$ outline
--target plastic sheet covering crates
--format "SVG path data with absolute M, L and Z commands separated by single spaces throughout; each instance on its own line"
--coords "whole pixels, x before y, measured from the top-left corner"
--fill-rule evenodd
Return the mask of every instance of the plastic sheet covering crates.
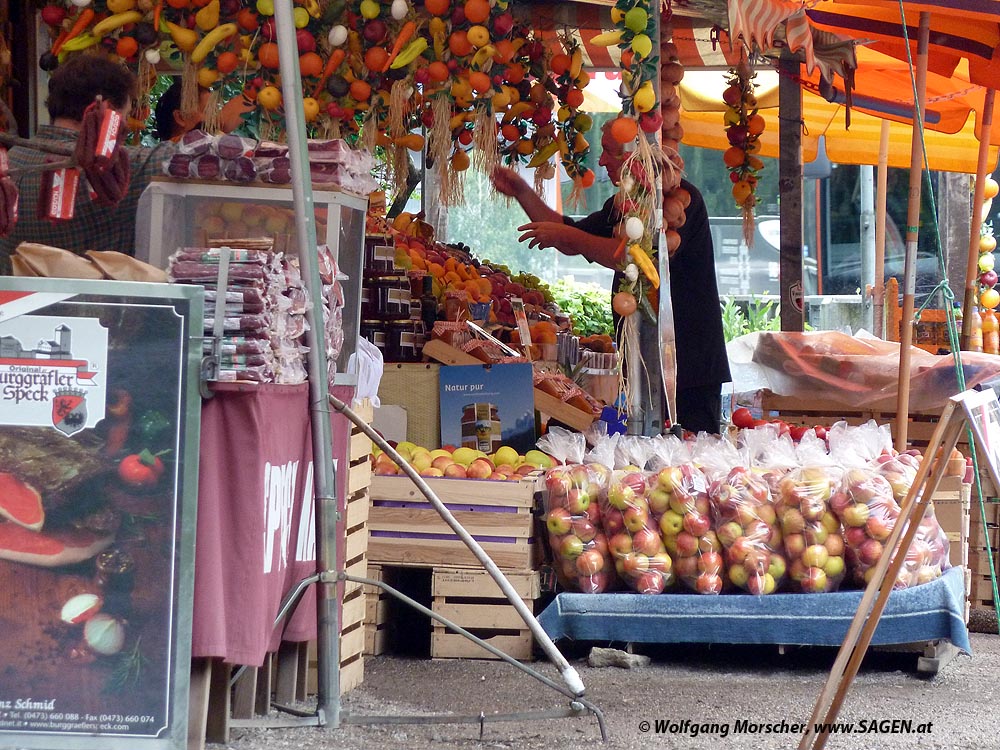
M 988 538 L 995 572 L 1000 573 L 1000 504 L 987 502 L 985 506 L 985 521 L 980 511 L 978 500 L 974 495 L 971 504 L 971 517 L 969 539 L 970 605 L 975 609 L 994 609 L 995 601 L 990 570 L 990 558 L 985 545 Z
M 534 642 L 531 632 L 512 604 L 508 601 L 492 578 L 485 571 L 453 568 L 434 568 L 432 576 L 432 610 L 519 660 L 531 660 Z M 477 644 L 434 621 L 431 642 L 431 658 L 497 658 Z M 541 592 L 539 572 L 531 570 L 504 572 L 514 589 L 532 612 Z
M 505 481 L 467 479 L 427 479 L 429 486 L 463 526 L 483 547 L 499 567 L 514 570 L 534 569 L 540 560 L 541 548 L 536 536 L 533 509 L 543 482 L 541 472 L 517 480 Z M 404 476 L 375 476 L 372 480 L 372 505 L 369 518 L 369 561 L 386 565 L 478 567 L 479 563 L 472 553 L 438 514 L 411 480 Z

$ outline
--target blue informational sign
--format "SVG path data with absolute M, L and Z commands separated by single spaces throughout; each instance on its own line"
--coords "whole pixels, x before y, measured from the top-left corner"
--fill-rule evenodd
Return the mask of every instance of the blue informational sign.
M 510 446 L 522 454 L 534 448 L 536 439 L 532 370 L 531 364 L 503 364 L 499 365 L 467 365 L 442 367 L 440 371 L 440 412 L 442 444 L 477 449 L 489 454 L 493 453 L 502 445 Z

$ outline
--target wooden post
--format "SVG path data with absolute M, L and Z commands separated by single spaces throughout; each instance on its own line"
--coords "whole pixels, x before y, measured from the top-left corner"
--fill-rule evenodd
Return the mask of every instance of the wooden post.
M 780 326 L 782 331 L 802 331 L 804 327 L 804 292 L 802 274 L 802 246 L 803 242 L 802 187 L 803 174 L 801 138 L 802 128 L 802 92 L 798 83 L 801 62 L 784 49 L 779 62 L 779 109 L 782 114 L 779 123 L 779 149 L 782 157 L 779 161 L 780 226 L 779 282 L 780 292 Z
M 977 289 L 980 230 L 982 222 L 982 209 L 985 202 L 985 179 L 987 175 L 988 161 L 995 95 L 995 89 L 987 89 L 984 97 L 977 168 L 972 211 L 968 260 L 965 282 L 965 291 L 963 305 L 963 319 L 960 345 L 962 350 L 969 350 L 970 339 L 972 335 L 971 312 L 978 301 L 976 293 Z
M 925 108 L 930 18 L 930 13 L 920 12 L 916 81 L 917 98 L 911 144 L 911 161 L 909 199 L 907 217 L 903 307 L 903 324 L 900 339 L 900 354 L 898 384 L 896 449 L 903 452 L 907 445 L 907 422 L 909 410 L 909 387 L 913 316 L 916 279 L 917 245 L 918 240 L 921 194 L 921 185 L 923 174 L 922 122 Z

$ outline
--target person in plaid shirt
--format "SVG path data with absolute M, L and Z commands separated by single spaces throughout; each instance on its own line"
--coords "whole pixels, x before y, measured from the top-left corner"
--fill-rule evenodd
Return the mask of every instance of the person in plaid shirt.
M 134 254 L 135 219 L 139 197 L 153 176 L 160 173 L 162 162 L 169 158 L 175 146 L 167 141 L 152 148 L 130 148 L 131 164 L 131 181 L 126 195 L 118 205 L 111 207 L 93 205 L 83 179 L 78 190 L 73 219 L 54 222 L 39 215 L 38 204 L 41 188 L 41 172 L 28 172 L 16 178 L 19 191 L 19 220 L 12 234 L 0 239 L 0 275 L 11 274 L 10 255 L 20 242 L 27 241 L 50 245 L 82 253 L 87 250 L 114 250 L 130 255 Z M 76 140 L 86 107 L 99 95 L 111 103 L 126 118 L 136 91 L 136 78 L 127 68 L 106 58 L 90 54 L 73 57 L 57 68 L 50 78 L 47 105 L 51 124 L 39 128 L 34 138 L 72 147 Z M 51 157 L 43 152 L 19 146 L 9 150 L 10 168 L 15 169 L 40 165 Z

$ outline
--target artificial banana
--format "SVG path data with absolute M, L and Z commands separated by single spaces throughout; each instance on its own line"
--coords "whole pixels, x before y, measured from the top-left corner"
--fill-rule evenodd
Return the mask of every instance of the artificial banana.
M 91 33 L 96 37 L 100 38 L 117 29 L 127 24 L 136 23 L 142 20 L 144 14 L 138 11 L 132 10 L 112 15 L 95 24 L 92 28 Z
M 407 45 L 397 56 L 390 65 L 390 69 L 398 69 L 406 66 L 412 62 L 426 50 L 428 46 L 427 38 L 419 37 Z
M 583 54 L 581 46 L 576 46 L 573 50 L 571 56 L 571 62 L 569 70 L 570 80 L 572 81 L 576 81 L 582 69 L 583 61 Z
M 613 46 L 619 44 L 622 39 L 622 31 L 611 31 L 596 35 L 590 39 L 590 44 L 597 46 Z
M 528 168 L 535 168 L 540 167 L 549 161 L 553 155 L 560 151 L 558 141 L 554 140 L 544 146 L 538 149 L 527 164 Z
M 238 33 L 238 26 L 234 23 L 227 23 L 217 27 L 204 36 L 191 53 L 191 61 L 196 64 L 200 63 L 207 57 L 208 53 L 218 45 L 222 41 L 230 36 Z

